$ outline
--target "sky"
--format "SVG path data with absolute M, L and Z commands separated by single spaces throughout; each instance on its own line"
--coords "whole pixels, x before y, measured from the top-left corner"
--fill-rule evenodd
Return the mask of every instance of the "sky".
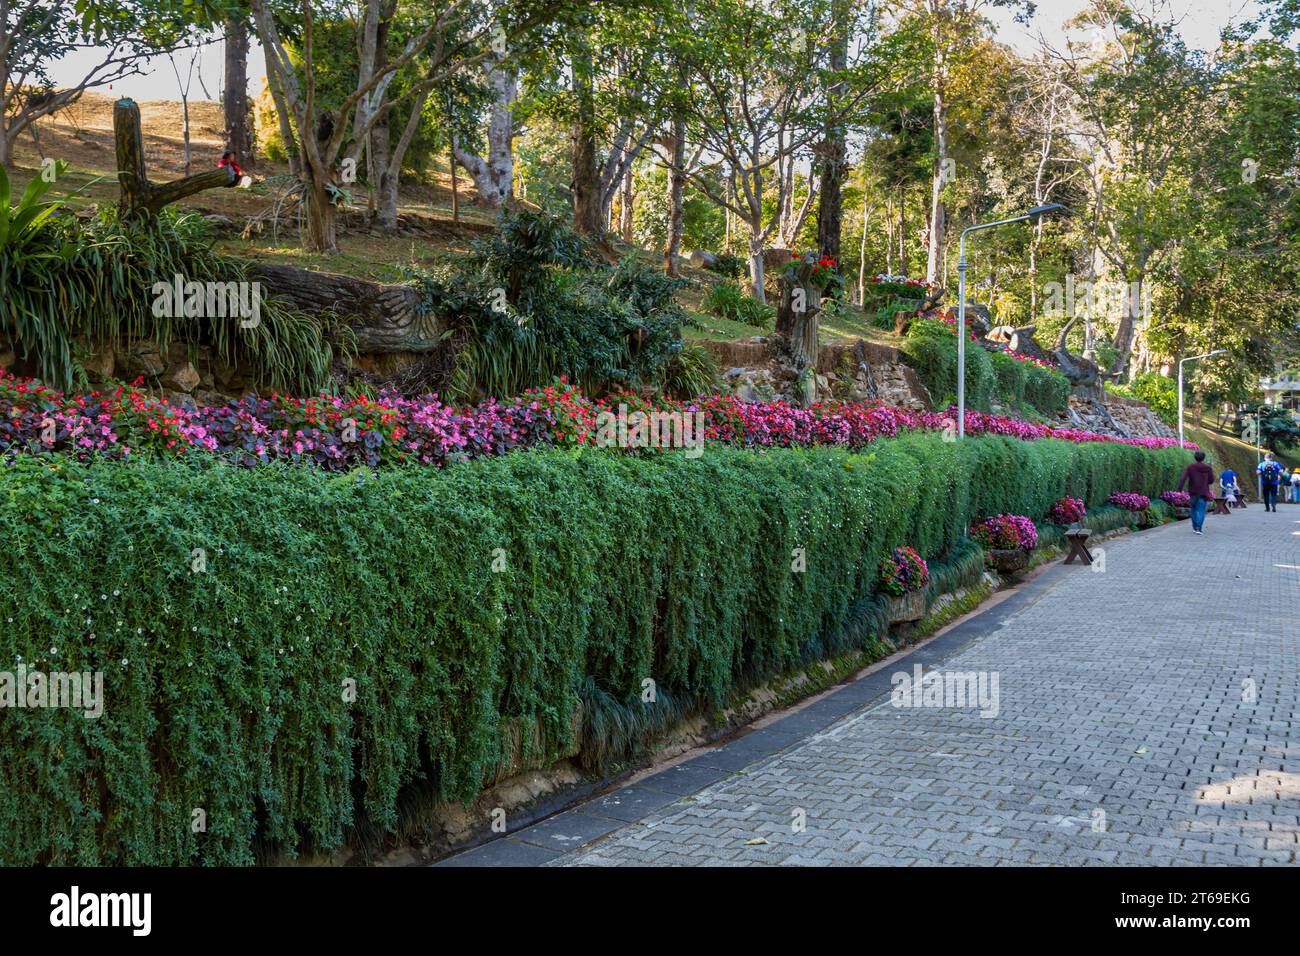
M 1010 11 L 994 10 L 988 16 L 995 26 L 998 39 L 1025 55 L 1036 49 L 1039 33 L 1056 46 L 1065 38 L 1062 25 L 1086 5 L 1086 0 L 1038 0 L 1035 16 L 1028 25 L 1016 24 Z M 1220 28 L 1231 19 L 1236 19 L 1255 10 L 1254 0 L 1143 0 L 1144 6 L 1159 3 L 1166 6 L 1181 20 L 1180 29 L 1188 45 L 1209 50 L 1216 44 Z M 116 96 L 130 96 L 139 100 L 180 99 L 181 87 L 166 57 L 152 60 L 147 66 L 145 75 L 129 77 L 114 83 L 111 90 L 98 89 Z M 218 41 L 200 49 L 190 92 L 191 99 L 218 98 L 223 85 L 223 43 Z M 89 64 L 94 62 L 97 51 L 83 51 L 66 58 L 54 70 L 55 82 L 64 85 L 81 81 Z M 254 40 L 249 56 L 249 95 L 254 98 L 261 92 L 265 71 L 262 49 Z M 175 61 L 183 79 L 188 71 L 192 53 L 184 51 L 176 55 Z M 210 95 L 204 96 L 204 85 Z

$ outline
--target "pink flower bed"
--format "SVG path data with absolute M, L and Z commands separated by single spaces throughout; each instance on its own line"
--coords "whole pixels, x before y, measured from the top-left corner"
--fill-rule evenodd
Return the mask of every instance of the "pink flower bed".
M 880 404 L 830 401 L 802 409 L 781 401 L 749 404 L 719 394 L 684 402 L 621 394 L 594 401 L 563 380 L 505 401 L 491 400 L 466 408 L 445 405 L 434 394 L 412 399 L 385 392 L 375 398 L 249 396 L 220 405 L 191 408 L 175 407 L 133 385 L 71 398 L 32 381 L 0 374 L 0 453 L 62 451 L 85 457 L 97 454 L 123 458 L 139 450 L 178 455 L 197 450 L 221 455 L 247 466 L 274 460 L 310 462 L 333 470 L 406 461 L 437 466 L 538 445 L 596 445 L 599 415 L 625 404 L 632 410 L 700 415 L 706 441 L 754 448 L 836 446 L 855 449 L 907 430 L 953 431 L 956 411 L 922 413 Z M 1118 442 L 1154 450 L 1177 445 L 1175 439 L 1119 438 L 968 411 L 965 430 L 971 435 L 992 434 L 1027 440 L 1054 438 L 1074 442 Z
M 1163 492 L 1159 495 L 1160 500 L 1164 501 L 1172 507 L 1190 508 L 1191 504 L 1190 495 L 1188 492 L 1170 490 Z

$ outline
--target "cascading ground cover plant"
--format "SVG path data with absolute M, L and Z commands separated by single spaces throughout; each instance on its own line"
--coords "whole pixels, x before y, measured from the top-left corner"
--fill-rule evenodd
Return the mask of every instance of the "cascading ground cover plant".
M 395 841 L 417 794 L 466 801 L 509 772 L 591 754 L 604 727 L 654 726 L 639 695 L 647 675 L 686 713 L 707 713 L 745 689 L 818 660 L 878 645 L 874 608 L 882 562 L 905 544 L 932 567 L 960 549 L 967 524 L 982 515 L 1042 514 L 1064 493 L 1098 505 L 1116 488 L 1158 492 L 1174 484 L 1189 456 L 1177 448 L 974 434 L 957 444 L 934 432 L 906 430 L 852 447 L 713 446 L 704 456 L 619 454 L 580 443 L 474 457 L 445 469 L 400 462 L 342 471 L 273 458 L 249 468 L 210 453 L 138 449 L 122 461 L 98 453 L 10 454 L 0 468 L 0 659 L 37 669 L 104 673 L 104 714 L 93 721 L 70 709 L 12 710 L 0 718 L 0 864 L 246 864 L 273 854 L 336 849 L 360 832 Z M 553 399 L 585 414 L 594 406 L 557 387 Z M 190 830 L 194 807 L 207 811 L 207 833 Z M 795 573 L 788 557 L 798 547 L 808 556 L 806 569 Z
M 904 546 L 895 549 L 892 555 L 881 560 L 880 567 L 879 587 L 883 592 L 896 597 L 925 588 L 930 579 L 928 564 L 913 548 Z
M 1023 515 L 1011 514 L 1000 514 L 987 517 L 971 526 L 970 537 L 988 550 L 1031 550 L 1038 545 L 1038 531 L 1031 519 Z
M 1056 525 L 1070 525 L 1080 521 L 1086 516 L 1086 507 L 1081 499 L 1066 496 L 1057 500 L 1047 512 L 1047 520 Z

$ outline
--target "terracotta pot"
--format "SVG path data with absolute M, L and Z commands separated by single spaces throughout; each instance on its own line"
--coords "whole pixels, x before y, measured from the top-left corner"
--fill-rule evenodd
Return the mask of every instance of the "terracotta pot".
M 890 596 L 888 605 L 889 619 L 891 624 L 918 620 L 924 616 L 926 607 L 924 590 L 917 590 L 898 596 Z
M 1024 569 L 1028 562 L 1028 551 L 1021 549 L 996 549 L 988 552 L 988 558 L 991 564 L 1001 573 L 1008 574 Z

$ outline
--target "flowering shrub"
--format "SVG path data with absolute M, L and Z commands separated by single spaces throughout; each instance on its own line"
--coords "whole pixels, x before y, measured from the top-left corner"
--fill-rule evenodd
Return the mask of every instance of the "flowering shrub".
M 683 401 L 628 393 L 593 401 L 562 377 L 546 388 L 531 389 L 509 401 L 490 400 L 464 409 L 444 404 L 433 394 L 410 399 L 388 391 L 374 398 L 250 396 L 215 406 L 177 408 L 135 386 L 121 386 L 110 393 L 71 397 L 32 382 L 0 374 L 0 453 L 64 451 L 83 459 L 92 454 L 123 458 L 138 450 L 175 455 L 197 450 L 217 454 L 248 466 L 275 460 L 312 463 L 332 469 L 411 462 L 436 466 L 538 446 L 595 445 L 597 416 L 624 403 L 636 410 L 702 414 L 706 441 L 754 448 L 836 446 L 857 449 L 907 430 L 951 432 L 956 412 L 919 412 L 875 403 L 826 401 L 801 409 L 783 401 L 744 403 L 731 396 L 714 395 Z M 1115 438 L 1081 430 L 1058 428 L 967 410 L 966 434 L 994 434 L 1025 440 L 1055 438 L 1075 443 L 1100 442 L 1122 443 L 1153 450 L 1177 445 L 1173 438 Z
M 1021 515 L 1001 514 L 984 518 L 971 526 L 970 537 L 987 549 L 998 550 L 1032 549 L 1037 546 L 1038 538 L 1036 527 L 1030 519 Z
M 1130 492 L 1114 492 L 1107 499 L 1107 503 L 1116 505 L 1131 511 L 1138 512 L 1146 510 L 1150 505 L 1150 498 L 1141 494 Z
M 1086 513 L 1084 502 L 1080 499 L 1066 496 L 1057 500 L 1048 511 L 1047 519 L 1056 525 L 1069 525 L 1082 520 Z
M 1172 507 L 1181 508 L 1190 508 L 1191 504 L 1190 495 L 1188 492 L 1171 490 L 1162 492 L 1159 496 L 1160 500 L 1164 501 Z
M 924 588 L 929 583 L 929 569 L 923 558 L 912 547 L 897 547 L 892 555 L 881 560 L 879 567 L 879 583 L 882 590 L 890 595 L 899 596 Z

